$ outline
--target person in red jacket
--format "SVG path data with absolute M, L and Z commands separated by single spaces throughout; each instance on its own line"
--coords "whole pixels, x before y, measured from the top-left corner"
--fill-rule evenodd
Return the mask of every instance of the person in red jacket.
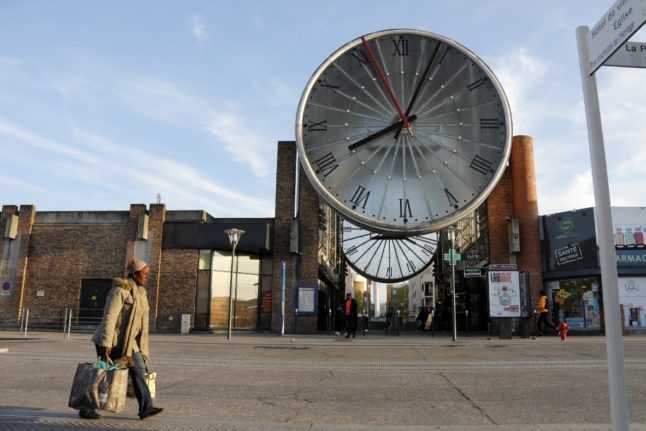
M 349 338 L 351 333 L 354 339 L 356 335 L 357 309 L 357 305 L 356 301 L 352 297 L 350 293 L 347 293 L 346 298 L 343 309 L 344 313 L 345 321 L 345 327 L 346 333 L 345 338 Z
M 541 290 L 539 293 L 539 297 L 537 309 L 539 313 L 539 318 L 537 322 L 537 328 L 538 336 L 544 336 L 543 329 L 545 325 L 549 327 L 558 333 L 557 329 L 548 319 L 549 311 L 549 300 L 547 295 L 545 291 Z

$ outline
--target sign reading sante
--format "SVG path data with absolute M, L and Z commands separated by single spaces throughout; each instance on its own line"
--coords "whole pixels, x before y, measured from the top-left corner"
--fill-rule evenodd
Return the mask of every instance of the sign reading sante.
M 633 34 L 646 22 L 646 0 L 617 0 L 613 5 L 590 30 L 588 37 L 589 72 L 591 75 Z

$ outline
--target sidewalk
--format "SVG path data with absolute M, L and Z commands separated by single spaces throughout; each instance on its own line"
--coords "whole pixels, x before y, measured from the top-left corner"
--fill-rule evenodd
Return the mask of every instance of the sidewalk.
M 459 337 L 454 343 L 449 333 L 433 337 L 416 334 L 397 336 L 371 334 L 353 339 L 324 335 L 283 335 L 234 332 L 231 341 L 224 334 L 152 334 L 151 339 L 151 366 L 159 373 L 157 406 L 165 407 L 163 414 L 140 422 L 136 416 L 136 402 L 130 399 L 124 413 L 106 413 L 100 421 L 83 421 L 66 405 L 75 365 L 90 359 L 94 353 L 89 334 L 73 334 L 66 340 L 62 333 L 34 332 L 25 340 L 16 333 L 0 331 L 0 359 L 0 430 L 8 430 L 226 430 L 340 430 L 357 431 L 426 430 L 449 431 L 610 430 L 605 337 L 599 336 L 574 337 L 563 343 L 558 337 L 503 340 L 481 336 Z M 646 393 L 642 390 L 646 375 L 646 336 L 624 337 L 626 375 L 631 413 L 631 430 L 646 431 Z

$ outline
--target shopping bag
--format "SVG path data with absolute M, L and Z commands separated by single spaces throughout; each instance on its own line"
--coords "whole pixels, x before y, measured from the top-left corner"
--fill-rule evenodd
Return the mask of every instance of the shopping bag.
M 121 412 L 125 407 L 125 395 L 127 386 L 128 370 L 120 368 L 111 363 L 107 364 L 98 361 L 94 363 L 78 363 L 71 390 L 68 405 L 68 406 L 79 410 L 84 409 L 99 409 L 114 412 Z
M 157 372 L 147 372 L 145 376 L 145 381 L 149 389 L 152 400 L 156 398 L 156 380 Z M 136 397 L 134 391 L 134 390 L 131 378 L 128 381 L 127 397 L 134 398 Z

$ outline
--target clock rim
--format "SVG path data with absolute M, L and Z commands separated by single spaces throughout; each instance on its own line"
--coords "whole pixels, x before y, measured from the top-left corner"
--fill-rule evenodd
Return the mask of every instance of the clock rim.
M 399 283 L 410 279 L 420 274 L 429 268 L 433 262 L 434 255 L 437 251 L 438 245 L 426 264 L 422 266 L 422 268 L 411 273 L 405 277 L 386 279 L 388 278 L 381 278 L 360 269 L 352 262 L 345 252 L 342 240 L 341 247 L 345 261 L 355 272 L 371 280 L 383 283 Z M 422 236 L 420 235 L 408 235 L 393 239 L 405 239 L 414 236 Z M 341 226 L 346 222 L 353 224 L 353 220 L 342 219 Z M 433 231 L 422 235 L 427 235 L 435 233 L 439 236 L 440 233 Z M 366 230 L 364 227 L 358 226 L 363 229 Z M 342 229 L 342 239 L 344 234 Z M 381 232 L 372 232 L 376 234 Z
M 378 31 L 361 36 L 343 45 L 326 58 L 311 76 L 300 98 L 296 116 L 295 133 L 297 153 L 300 164 L 313 187 L 324 201 L 345 218 L 363 228 L 380 233 L 410 235 L 421 235 L 438 231 L 454 224 L 479 207 L 489 196 L 503 175 L 509 160 L 513 135 L 512 115 L 506 94 L 496 75 L 490 67 L 472 51 L 463 45 L 445 36 L 422 30 L 415 29 L 397 28 Z M 376 220 L 353 212 L 330 192 L 320 181 L 315 172 L 306 153 L 303 141 L 303 119 L 307 103 L 312 90 L 322 73 L 336 60 L 351 49 L 362 43 L 362 36 L 367 41 L 377 38 L 397 34 L 410 34 L 437 40 L 458 50 L 463 53 L 484 71 L 498 94 L 502 105 L 505 124 L 505 141 L 500 160 L 496 170 L 486 185 L 479 193 L 464 206 L 450 214 L 438 218 L 426 223 L 419 223 L 415 226 L 409 227 L 402 223 Z

